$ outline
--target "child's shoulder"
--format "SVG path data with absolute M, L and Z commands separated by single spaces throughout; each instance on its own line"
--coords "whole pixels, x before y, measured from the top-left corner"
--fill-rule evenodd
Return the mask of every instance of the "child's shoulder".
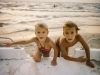
M 46 44 L 49 44 L 53 42 L 53 40 L 51 38 L 47 37 L 46 40 Z
M 37 39 L 37 37 L 32 37 L 32 39 Z
M 59 37 L 59 41 L 62 45 L 63 42 L 64 44 L 66 40 L 66 37 L 62 35 L 62 36 Z
M 52 41 L 53 40 L 49 37 L 47 37 L 46 40 L 48 42 Z
M 60 40 L 64 40 L 65 42 L 66 38 L 65 36 L 64 36 L 60 36 Z
M 76 39 L 79 39 L 77 40 L 82 39 L 82 37 L 79 33 L 76 37 Z
M 78 38 L 83 37 L 79 34 L 77 34 L 76 37 Z

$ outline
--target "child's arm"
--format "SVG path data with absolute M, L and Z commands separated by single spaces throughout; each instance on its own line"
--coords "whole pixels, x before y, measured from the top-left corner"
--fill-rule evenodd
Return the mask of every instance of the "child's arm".
M 88 66 L 93 67 L 95 66 L 90 62 L 90 50 L 88 46 L 81 36 L 82 35 L 78 35 L 77 38 L 78 40 L 82 45 L 85 50 L 87 58 L 88 58 L 87 63 Z
M 80 62 L 84 62 L 88 59 L 87 58 L 83 58 L 83 56 L 76 58 L 75 58 L 68 56 L 68 48 L 64 47 L 62 43 L 60 46 L 60 47 L 62 54 L 64 58 L 64 59 L 72 61 Z
M 53 59 L 51 63 L 53 64 L 51 65 L 56 65 L 58 63 L 56 62 L 57 58 L 58 52 L 56 44 L 51 40 L 50 42 L 50 46 L 54 49 L 54 55 Z
M 90 60 L 90 51 L 88 46 L 81 36 L 82 35 L 79 35 L 78 34 L 77 39 L 82 45 L 86 52 L 86 55 L 88 59 L 89 62 Z
M 35 41 L 35 38 L 32 38 L 32 39 L 19 41 L 11 43 L 5 43 L 7 47 L 12 46 L 10 45 L 21 44 L 28 44 Z

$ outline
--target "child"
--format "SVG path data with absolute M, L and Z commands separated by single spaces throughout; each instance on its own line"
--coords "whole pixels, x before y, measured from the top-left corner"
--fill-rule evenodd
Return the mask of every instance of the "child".
M 58 52 L 57 47 L 53 41 L 47 36 L 49 32 L 48 29 L 47 25 L 46 24 L 41 22 L 42 23 L 37 23 L 35 26 L 35 33 L 36 37 L 34 37 L 28 40 L 25 40 L 12 43 L 6 43 L 6 46 L 10 46 L 16 44 L 28 44 L 34 42 L 38 45 L 37 46 L 36 50 L 33 54 L 33 57 L 36 62 L 40 62 L 41 60 L 41 56 L 43 55 L 45 57 L 49 57 L 49 53 L 52 47 L 54 50 L 54 56 L 52 62 L 51 60 L 51 64 L 55 66 L 56 64 L 57 66 L 57 60 L 56 62 Z
M 93 69 L 94 65 L 90 62 L 90 51 L 88 46 L 81 36 L 82 35 L 78 34 L 78 30 L 80 30 L 76 24 L 71 21 L 66 22 L 63 26 L 63 36 L 60 36 L 56 41 L 56 45 L 57 45 L 59 50 L 58 51 L 58 58 L 60 55 L 60 50 L 62 54 L 62 55 L 64 58 L 64 59 L 72 61 L 81 62 L 87 61 L 86 64 L 88 66 L 92 67 Z M 86 53 L 87 58 L 83 58 L 83 56 L 76 58 L 75 58 L 68 56 L 68 48 L 76 44 L 78 42 L 80 42 L 84 48 Z

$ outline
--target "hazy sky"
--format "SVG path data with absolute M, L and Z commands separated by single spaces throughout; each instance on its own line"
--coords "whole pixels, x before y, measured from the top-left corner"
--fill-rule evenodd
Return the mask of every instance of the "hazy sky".
M 33 1 L 46 2 L 76 2 L 89 3 L 100 3 L 100 0 L 0 0 L 1 1 Z

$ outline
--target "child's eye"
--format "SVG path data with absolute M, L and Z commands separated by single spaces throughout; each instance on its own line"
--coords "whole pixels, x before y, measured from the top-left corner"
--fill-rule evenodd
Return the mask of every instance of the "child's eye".
M 68 32 L 65 33 L 68 34 Z
M 74 32 L 71 32 L 71 34 L 74 34 Z
M 41 32 L 36 32 L 39 34 Z
M 43 33 L 45 33 L 44 31 Z

